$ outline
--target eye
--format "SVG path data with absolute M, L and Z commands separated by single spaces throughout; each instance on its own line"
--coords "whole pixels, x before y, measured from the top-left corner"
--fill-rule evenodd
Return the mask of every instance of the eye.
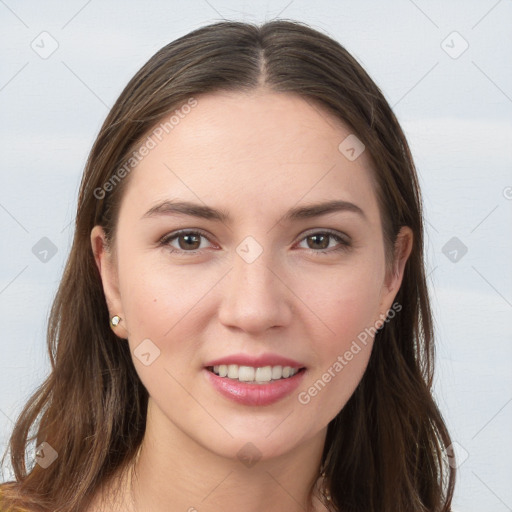
M 185 252 L 193 254 L 204 247 L 201 247 L 201 238 L 208 240 L 207 236 L 199 231 L 184 230 L 164 236 L 159 242 L 159 245 L 166 246 L 171 248 L 170 253 L 181 253 Z M 177 246 L 172 244 L 172 242 L 177 242 Z
M 351 246 L 350 240 L 346 237 L 334 232 L 328 231 L 318 231 L 309 234 L 304 237 L 301 242 L 306 241 L 307 246 L 306 249 L 312 249 L 314 253 L 325 254 L 348 250 Z M 338 247 L 334 243 L 334 249 L 330 242 L 333 240 L 338 243 Z
M 328 254 L 348 250 L 351 246 L 350 240 L 346 236 L 333 232 L 324 230 L 310 233 L 301 239 L 301 243 L 305 241 L 307 245 L 306 249 L 309 249 L 318 254 Z M 197 230 L 183 230 L 163 236 L 159 241 L 159 245 L 169 247 L 171 253 L 184 253 L 195 254 L 205 247 L 201 246 L 202 239 L 209 241 L 208 236 L 202 232 Z M 332 246 L 331 241 L 337 242 L 338 246 Z

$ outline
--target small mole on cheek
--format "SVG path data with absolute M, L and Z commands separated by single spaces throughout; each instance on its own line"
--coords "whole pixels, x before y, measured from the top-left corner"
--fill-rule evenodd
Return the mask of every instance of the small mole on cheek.
M 156 297 L 154 300 L 153 298 L 153 302 L 157 302 L 157 301 Z

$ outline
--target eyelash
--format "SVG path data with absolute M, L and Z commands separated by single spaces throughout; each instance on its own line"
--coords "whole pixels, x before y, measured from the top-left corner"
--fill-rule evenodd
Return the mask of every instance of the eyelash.
M 342 251 L 346 251 L 351 247 L 351 243 L 343 238 L 335 232 L 328 230 L 319 230 L 308 234 L 301 239 L 300 242 L 310 237 L 317 235 L 327 235 L 336 240 L 340 244 L 338 248 L 319 250 L 309 249 L 314 255 L 323 255 L 341 252 Z M 209 240 L 208 236 L 200 230 L 182 230 L 168 234 L 161 238 L 158 242 L 159 246 L 164 246 L 168 248 L 170 243 L 181 236 L 190 235 L 199 235 Z M 189 254 L 193 255 L 198 254 L 202 250 L 187 251 L 179 249 L 171 248 L 169 252 L 173 254 L 175 253 L 182 254 Z

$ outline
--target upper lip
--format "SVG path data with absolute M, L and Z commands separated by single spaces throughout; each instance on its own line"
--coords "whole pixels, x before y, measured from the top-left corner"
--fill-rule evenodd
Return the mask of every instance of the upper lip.
M 247 354 L 239 353 L 241 354 L 234 354 L 206 362 L 205 367 L 234 364 L 241 366 L 261 367 L 270 366 L 287 366 L 299 369 L 304 367 L 304 365 L 292 359 L 275 354 L 268 353 L 257 356 L 251 356 Z

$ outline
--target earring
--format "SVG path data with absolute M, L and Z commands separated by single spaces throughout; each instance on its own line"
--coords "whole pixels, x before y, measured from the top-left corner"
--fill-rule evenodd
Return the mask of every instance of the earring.
M 319 471 L 320 475 L 320 493 L 325 505 L 329 508 L 329 503 L 332 499 L 328 482 L 326 474 L 327 461 L 331 458 L 331 454 L 329 450 L 328 457 L 321 466 Z
M 322 471 L 321 476 L 322 480 L 321 491 L 324 498 L 327 502 L 331 502 L 331 497 L 330 490 L 327 483 L 326 473 Z
M 116 327 L 119 323 L 121 319 L 118 315 L 116 315 L 112 317 L 110 321 L 110 324 L 112 328 Z

